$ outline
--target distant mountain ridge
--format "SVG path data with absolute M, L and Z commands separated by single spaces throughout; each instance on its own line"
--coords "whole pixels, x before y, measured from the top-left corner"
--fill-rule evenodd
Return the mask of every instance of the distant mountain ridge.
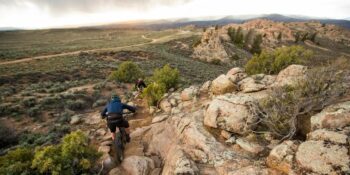
M 270 14 L 263 14 L 261 15 L 233 15 L 218 17 L 208 17 L 186 18 L 169 19 L 151 20 L 142 20 L 126 22 L 121 22 L 103 25 L 86 27 L 80 27 L 83 28 L 123 28 L 158 29 L 165 29 L 185 26 L 189 25 L 193 25 L 201 27 L 205 27 L 213 25 L 224 25 L 232 23 L 243 23 L 251 20 L 260 19 L 267 19 L 278 22 L 296 22 L 319 21 L 320 23 L 333 24 L 338 25 L 350 29 L 350 18 L 340 19 L 333 19 L 319 18 L 297 15 L 292 15 Z M 0 27 L 0 31 L 22 30 L 21 29 L 10 27 Z
M 258 19 L 267 19 L 278 22 L 298 22 L 315 21 L 319 21 L 320 23 L 333 24 L 341 26 L 350 29 L 350 21 L 348 20 L 330 19 L 309 17 L 305 16 L 295 15 L 268 14 L 267 14 L 262 15 L 239 15 L 235 16 L 233 15 L 221 17 L 213 18 L 215 17 L 209 18 L 183 18 L 172 20 L 160 20 L 150 21 L 138 23 L 133 23 L 131 26 L 130 23 L 119 23 L 101 26 L 98 27 L 102 27 L 131 28 L 141 28 L 158 29 L 162 29 L 178 27 L 190 25 L 194 25 L 202 27 L 213 25 L 225 25 L 231 23 L 243 23 L 247 21 Z

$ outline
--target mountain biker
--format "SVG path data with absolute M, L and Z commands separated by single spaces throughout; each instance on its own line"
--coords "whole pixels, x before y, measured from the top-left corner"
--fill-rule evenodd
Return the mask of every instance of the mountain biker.
M 129 128 L 129 124 L 127 120 L 123 117 L 123 111 L 124 109 L 128 109 L 129 111 L 136 112 L 136 108 L 120 102 L 122 101 L 120 99 L 117 95 L 112 95 L 111 97 L 111 101 L 109 102 L 101 113 L 102 119 L 106 118 L 107 121 L 107 125 L 110 130 L 112 135 L 112 139 L 114 140 L 116 135 L 116 131 L 117 127 L 121 127 L 125 128 L 127 135 L 126 139 L 128 143 L 129 141 L 130 143 L 130 138 L 129 134 L 130 132 L 128 128 Z
M 142 91 L 143 89 L 147 87 L 144 81 L 140 78 L 136 81 L 135 85 L 135 89 L 139 90 L 137 91 Z

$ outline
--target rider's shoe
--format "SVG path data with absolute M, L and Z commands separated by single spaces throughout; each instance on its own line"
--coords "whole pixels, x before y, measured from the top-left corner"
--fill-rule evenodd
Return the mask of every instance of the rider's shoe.
M 129 143 L 131 139 L 130 136 L 130 134 L 126 134 L 126 139 L 127 143 Z

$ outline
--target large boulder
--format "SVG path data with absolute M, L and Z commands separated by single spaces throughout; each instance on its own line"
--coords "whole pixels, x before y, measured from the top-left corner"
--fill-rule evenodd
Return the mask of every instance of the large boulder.
M 292 141 L 288 140 L 289 141 L 285 141 L 282 143 L 273 148 L 270 153 L 266 160 L 267 165 L 271 168 L 281 171 L 287 174 L 289 174 L 293 172 L 294 164 L 294 156 L 297 149 L 297 145 Z
M 229 79 L 234 83 L 237 83 L 242 80 L 248 76 L 242 68 L 236 67 L 234 68 L 233 68 L 227 72 L 226 76 L 230 78 Z
M 150 158 L 142 156 L 130 156 L 123 160 L 122 165 L 123 168 L 131 175 L 148 175 L 151 171 L 151 170 L 155 168 L 155 166 L 153 160 Z
M 196 86 L 191 86 L 188 88 L 184 89 L 181 93 L 181 100 L 183 101 L 187 101 L 191 100 L 198 95 L 199 91 L 199 88 Z
M 211 85 L 210 91 L 214 94 L 217 95 L 233 92 L 233 91 L 237 90 L 237 88 L 235 84 L 229 79 L 229 77 L 223 74 L 222 74 L 214 80 L 213 81 Z
M 346 101 L 348 102 L 339 103 L 339 104 L 332 105 L 324 109 L 319 113 L 311 117 L 311 130 L 314 130 L 324 128 L 333 129 L 342 128 L 350 125 L 350 101 Z
M 204 124 L 210 127 L 223 129 L 232 132 L 239 134 L 246 134 L 252 129 L 253 125 L 250 125 L 257 121 L 257 118 L 249 112 L 248 104 L 253 102 L 257 102 L 258 99 L 253 96 L 242 94 L 238 94 L 236 95 L 227 95 L 219 96 L 210 102 L 208 107 L 206 110 L 204 118 Z
M 349 173 L 350 169 L 349 167 L 350 163 L 350 158 L 348 152 L 348 147 L 336 144 L 328 143 L 324 141 L 306 141 L 301 144 L 298 148 L 295 159 L 301 169 L 304 170 L 319 174 L 344 174 Z
M 274 86 L 286 86 L 286 85 L 290 86 L 294 86 L 296 85 L 306 78 L 307 67 L 306 66 L 298 65 L 291 65 L 286 68 L 280 71 L 278 75 L 274 84 Z

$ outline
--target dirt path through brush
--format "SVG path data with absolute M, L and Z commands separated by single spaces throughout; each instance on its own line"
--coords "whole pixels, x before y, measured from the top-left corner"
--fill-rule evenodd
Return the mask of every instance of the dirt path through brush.
M 176 33 L 169 35 L 154 39 L 146 37 L 147 36 L 142 35 L 141 37 L 145 39 L 149 39 L 152 41 L 148 42 L 142 43 L 124 46 L 115 47 L 105 48 L 96 49 L 82 50 L 75 51 L 71 52 L 67 52 L 56 54 L 47 55 L 31 57 L 19 59 L 17 60 L 0 62 L 0 65 L 4 65 L 11 64 L 26 62 L 35 60 L 46 59 L 54 57 L 65 56 L 77 55 L 81 53 L 82 52 L 92 53 L 93 52 L 107 51 L 111 51 L 115 50 L 124 49 L 132 47 L 143 46 L 148 44 L 159 43 L 165 42 L 170 40 L 174 37 L 181 35 L 186 35 L 191 34 L 191 31 L 180 31 Z

